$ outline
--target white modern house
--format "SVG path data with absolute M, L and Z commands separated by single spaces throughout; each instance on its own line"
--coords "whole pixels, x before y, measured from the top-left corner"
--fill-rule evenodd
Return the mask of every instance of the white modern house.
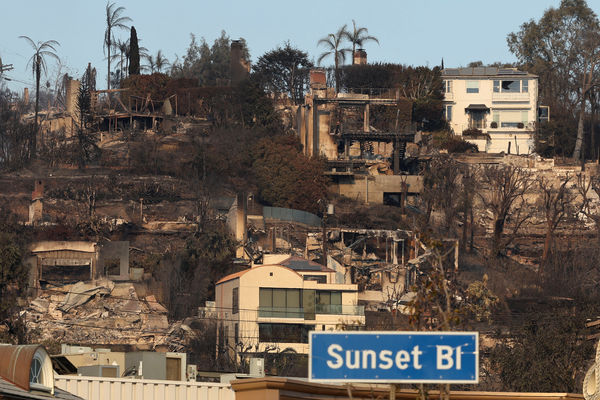
M 445 96 L 444 101 L 445 116 L 454 134 L 465 137 L 464 139 L 477 145 L 480 151 L 495 153 L 527 154 L 533 152 L 533 136 L 538 118 L 538 76 L 512 68 L 477 67 L 473 68 L 447 68 L 442 71 Z
M 265 255 L 264 263 L 227 276 L 216 282 L 215 298 L 219 333 L 218 338 L 220 351 L 254 353 L 291 350 L 298 354 L 308 354 L 308 332 L 314 330 L 350 329 L 365 325 L 364 306 L 358 306 L 358 285 L 353 284 L 335 283 L 335 271 L 302 258 L 277 255 L 270 256 Z

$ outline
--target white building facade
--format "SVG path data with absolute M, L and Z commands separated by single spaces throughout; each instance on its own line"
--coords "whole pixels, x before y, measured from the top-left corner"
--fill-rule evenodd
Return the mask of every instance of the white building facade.
M 223 351 L 233 352 L 242 351 L 248 353 L 277 352 L 290 349 L 299 354 L 309 354 L 308 333 L 313 330 L 319 331 L 326 330 L 358 328 L 365 325 L 364 307 L 358 305 L 358 285 L 335 283 L 335 271 L 305 260 L 303 268 L 302 262 L 288 263 L 288 265 L 256 265 L 251 268 L 225 277 L 216 283 L 215 298 L 219 336 L 219 348 Z
M 512 68 L 476 67 L 469 68 L 443 69 L 442 74 L 445 95 L 444 110 L 446 119 L 455 134 L 478 146 L 479 151 L 494 153 L 528 154 L 533 152 L 534 147 L 533 136 L 538 118 L 538 76 Z

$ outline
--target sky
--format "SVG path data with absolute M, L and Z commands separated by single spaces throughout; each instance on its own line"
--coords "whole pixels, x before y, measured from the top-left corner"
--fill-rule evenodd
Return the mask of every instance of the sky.
M 547 8 L 559 6 L 561 0 L 366 0 L 334 0 L 297 2 L 281 0 L 238 1 L 172 0 L 116 0 L 116 5 L 125 7 L 124 15 L 130 17 L 143 46 L 153 54 L 160 50 L 171 61 L 184 55 L 189 45 L 191 32 L 211 44 L 224 30 L 231 39 L 244 38 L 248 45 L 252 61 L 289 40 L 292 45 L 308 53 L 314 62 L 324 49 L 317 47 L 318 40 L 347 23 L 351 28 L 353 18 L 359 26 L 368 28 L 369 34 L 379 39 L 379 45 L 370 41 L 365 46 L 369 62 L 390 62 L 411 65 L 438 66 L 443 58 L 445 67 L 460 67 L 478 59 L 484 63 L 516 61 L 506 45 L 506 35 L 519 30 L 520 25 L 531 19 L 538 20 Z M 4 64 L 12 64 L 14 69 L 3 74 L 12 81 L 4 81 L 10 89 L 21 92 L 24 87 L 34 87 L 33 78 L 27 64 L 33 52 L 21 35 L 30 36 L 36 43 L 54 39 L 60 43 L 57 53 L 63 64 L 60 70 L 54 61 L 49 60 L 47 77 L 41 80 L 54 82 L 61 72 L 80 78 L 89 61 L 98 71 L 97 86 L 100 90 L 106 86 L 107 63 L 102 44 L 105 30 L 105 0 L 41 0 L 11 1 L 3 0 L 0 4 L 0 58 Z M 596 13 L 600 13 L 600 0 L 588 0 L 588 4 Z M 124 40 L 129 37 L 129 31 L 116 31 L 115 36 Z

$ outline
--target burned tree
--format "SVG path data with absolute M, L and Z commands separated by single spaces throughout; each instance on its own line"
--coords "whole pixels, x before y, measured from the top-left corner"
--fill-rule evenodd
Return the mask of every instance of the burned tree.
M 541 191 L 540 207 L 545 216 L 546 232 L 542 257 L 541 266 L 545 266 L 549 256 L 552 251 L 554 242 L 554 234 L 560 223 L 572 210 L 572 205 L 575 195 L 569 191 L 567 185 L 571 182 L 571 178 L 568 174 L 560 180 L 558 186 L 549 180 L 540 176 L 538 183 Z
M 486 166 L 482 169 L 480 181 L 486 189 L 477 193 L 484 207 L 492 212 L 493 220 L 492 254 L 497 255 L 508 245 L 513 241 L 519 229 L 531 216 L 531 207 L 524 197 L 532 185 L 530 173 L 519 167 L 506 165 L 502 166 Z M 504 237 L 505 225 L 510 218 L 512 231 L 508 237 Z
M 596 228 L 598 241 L 600 242 L 600 214 L 596 206 L 592 202 L 592 198 L 600 195 L 600 188 L 597 180 L 582 174 L 577 175 L 577 189 L 582 198 L 582 202 L 578 212 L 582 213 L 587 218 L 593 221 Z M 591 191 L 595 192 L 596 196 L 591 193 Z
M 452 229 L 452 225 L 457 213 L 457 201 L 459 189 L 460 171 L 459 164 L 447 155 L 439 155 L 432 159 L 423 172 L 423 191 L 421 197 L 425 210 L 424 225 L 428 225 L 430 221 L 432 211 L 435 209 L 443 213 L 443 227 L 449 233 Z
M 79 168 L 83 169 L 87 162 L 97 157 L 99 152 L 99 149 L 89 131 L 90 124 L 93 120 L 91 101 L 91 94 L 95 89 L 95 84 L 96 70 L 91 68 L 89 64 L 82 78 L 77 97 L 78 124 L 77 129 L 76 161 Z

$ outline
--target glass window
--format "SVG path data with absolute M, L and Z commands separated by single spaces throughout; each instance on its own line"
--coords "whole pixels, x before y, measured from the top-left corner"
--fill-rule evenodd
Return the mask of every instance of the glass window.
M 272 299 L 272 289 L 268 288 L 260 288 L 259 293 L 259 306 L 262 307 L 271 307 L 273 306 Z
M 265 323 L 259 323 L 259 342 L 272 342 L 295 343 L 308 343 L 308 335 L 309 331 L 314 330 L 314 325 L 293 324 Z
M 452 82 L 451 80 L 447 80 L 445 81 L 444 82 L 444 92 L 447 93 L 452 93 Z
M 522 80 L 522 93 L 527 93 L 528 91 L 528 80 Z
M 232 314 L 237 314 L 239 311 L 239 287 L 238 289 L 237 287 L 232 289 Z
M 494 80 L 493 83 L 493 92 L 498 93 L 500 92 L 500 81 L 498 80 Z
M 236 323 L 234 325 L 234 345 L 238 346 L 237 345 L 239 342 L 239 325 L 240 324 Z
M 519 80 L 506 80 L 502 81 L 502 92 L 505 93 L 520 93 L 520 85 L 521 81 Z
M 288 289 L 286 292 L 286 304 L 288 308 L 297 308 L 299 309 L 301 307 L 300 302 L 300 289 Z
M 338 305 L 342 304 L 342 293 L 338 291 L 335 291 L 331 292 L 331 304 L 334 305 Z
M 445 112 L 445 113 L 444 117 L 446 121 L 451 121 L 452 119 L 452 105 L 446 105 L 444 110 Z
M 501 127 L 506 128 L 517 128 L 522 122 L 522 116 L 521 111 L 502 111 L 501 116 Z
M 469 80 L 467 81 L 466 82 L 466 92 L 469 93 L 479 93 L 479 81 Z
M 30 371 L 30 383 L 42 384 L 42 364 L 40 360 L 36 357 L 32 360 Z

